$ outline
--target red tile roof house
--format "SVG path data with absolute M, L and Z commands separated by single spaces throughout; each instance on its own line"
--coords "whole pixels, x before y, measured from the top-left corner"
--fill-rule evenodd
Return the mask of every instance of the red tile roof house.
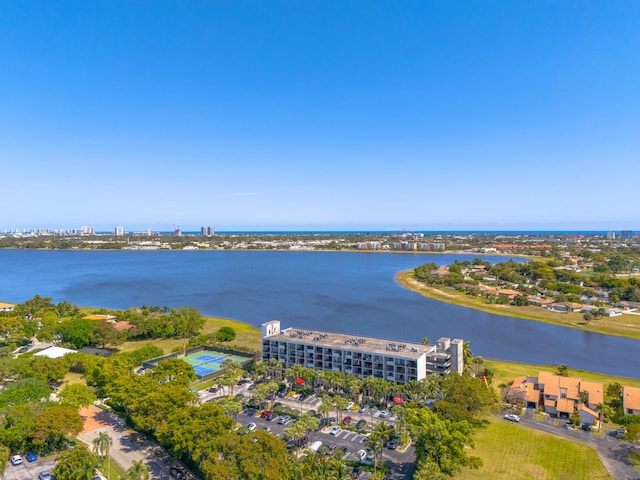
M 565 418 L 569 418 L 574 411 L 578 411 L 582 422 L 594 424 L 598 422 L 600 415 L 597 411 L 598 405 L 604 402 L 604 391 L 602 383 L 583 381 L 576 378 L 559 376 L 548 372 L 539 372 L 538 378 L 532 377 L 518 377 L 514 381 L 508 395 L 518 399 L 528 407 L 535 408 L 542 406 L 549 415 Z
M 625 415 L 640 415 L 640 388 L 636 387 L 624 386 L 623 389 L 623 409 Z

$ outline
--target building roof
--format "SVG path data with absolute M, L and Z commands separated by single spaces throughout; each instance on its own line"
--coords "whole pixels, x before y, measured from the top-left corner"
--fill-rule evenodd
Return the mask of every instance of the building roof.
M 276 341 L 285 341 L 323 347 L 345 349 L 355 351 L 361 350 L 367 353 L 373 353 L 413 359 L 417 359 L 425 354 L 433 356 L 443 352 L 438 351 L 436 345 L 427 345 L 416 343 L 403 342 L 353 335 L 287 328 L 279 333 L 264 338 Z
M 578 405 L 578 409 L 587 413 L 596 419 L 600 418 L 599 417 L 599 413 L 591 409 L 583 404 Z
M 566 397 L 574 400 L 579 399 L 579 392 L 580 380 L 570 377 L 559 376 L 548 372 L 543 372 L 539 372 L 538 382 L 540 385 L 544 385 L 544 394 L 559 397 L 561 396 L 561 389 L 566 390 Z
M 36 353 L 32 356 L 41 356 L 51 358 L 59 358 L 67 354 L 72 353 L 77 353 L 77 351 L 60 347 L 55 346 L 51 346 Z
M 82 317 L 83 319 L 94 320 L 114 320 L 116 317 L 112 315 L 104 314 L 92 314 Z
M 115 322 L 114 328 L 119 331 L 125 331 L 130 329 L 134 327 L 134 325 L 126 321 Z
M 0 302 L 0 309 L 11 308 L 15 307 L 15 304 L 3 302 Z
M 636 410 L 640 411 L 640 388 L 636 387 L 624 386 L 623 389 L 623 404 L 625 411 L 629 409 Z
M 586 391 L 589 393 L 588 398 L 588 404 L 598 405 L 604 402 L 604 393 L 603 384 L 601 383 L 585 381 L 580 381 L 580 391 Z
M 567 413 L 573 413 L 575 409 L 575 401 L 571 399 L 567 398 L 561 398 L 557 400 L 556 405 L 556 409 L 558 412 Z

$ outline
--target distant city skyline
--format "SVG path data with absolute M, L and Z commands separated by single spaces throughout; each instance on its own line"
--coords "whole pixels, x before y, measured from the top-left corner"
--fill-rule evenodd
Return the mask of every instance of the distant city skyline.
M 71 0 L 60 2 L 1 2 L 3 33 L 0 37 L 0 152 L 4 178 L 0 193 L 0 229 L 69 228 L 91 225 L 98 231 L 169 230 L 198 231 L 209 224 L 217 231 L 346 230 L 640 230 L 638 198 L 640 171 L 640 80 L 639 2 L 389 2 L 213 2 L 141 4 L 121 1 L 90 3 Z

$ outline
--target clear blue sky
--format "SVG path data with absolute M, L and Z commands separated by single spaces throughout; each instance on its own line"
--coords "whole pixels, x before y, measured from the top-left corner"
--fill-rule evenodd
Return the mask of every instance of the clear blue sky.
M 187 230 L 210 224 L 219 230 L 284 229 L 640 229 L 640 1 L 367 1 L 30 1 L 0 1 L 0 229 L 91 225 L 99 229 L 166 229 L 177 223 Z

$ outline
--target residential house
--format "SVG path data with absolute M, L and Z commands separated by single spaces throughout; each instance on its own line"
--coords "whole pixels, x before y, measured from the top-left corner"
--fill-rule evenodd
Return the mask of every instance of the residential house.
M 10 312 L 14 310 L 15 306 L 15 304 L 0 302 L 0 312 Z
M 601 383 L 585 381 L 577 378 L 560 376 L 547 372 L 539 372 L 538 377 L 519 377 L 514 380 L 507 397 L 509 401 L 513 399 L 524 404 L 530 408 L 537 408 L 542 407 L 549 415 L 567 418 L 577 410 L 580 415 L 582 422 L 592 424 L 598 422 L 600 415 L 597 410 L 599 405 L 604 402 L 604 389 Z
M 616 308 L 608 308 L 610 309 L 606 309 L 603 316 L 610 317 L 622 315 L 622 311 L 620 309 Z
M 623 389 L 623 410 L 625 415 L 640 415 L 640 388 L 636 387 L 624 386 Z

